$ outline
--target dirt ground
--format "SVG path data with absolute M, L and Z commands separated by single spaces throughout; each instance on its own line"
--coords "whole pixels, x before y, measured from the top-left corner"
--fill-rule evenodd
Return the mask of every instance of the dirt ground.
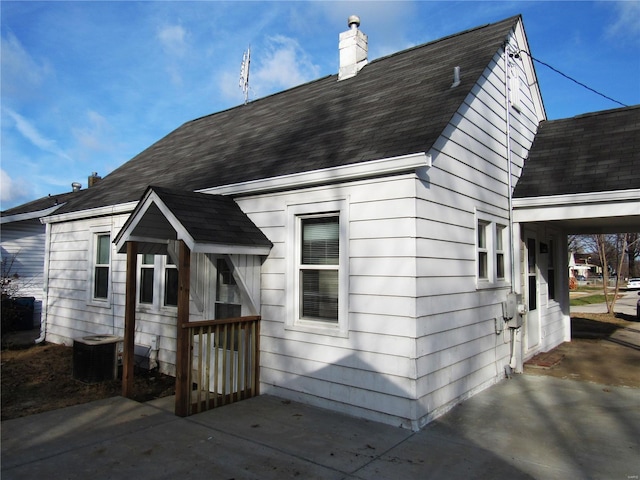
M 525 374 L 552 376 L 558 378 L 580 380 L 606 385 L 640 388 L 640 347 L 616 343 L 609 336 L 620 328 L 640 329 L 640 323 L 631 321 L 631 316 L 617 313 L 615 317 L 607 314 L 580 313 L 573 316 L 571 320 L 572 341 L 563 343 L 551 351 L 538 355 L 525 364 Z
M 10 419 L 120 395 L 122 388 L 121 380 L 108 381 L 95 384 L 86 384 L 72 378 L 72 361 L 73 347 L 49 344 L 41 344 L 28 347 L 3 349 L 0 354 L 1 370 L 0 415 L 2 421 Z M 174 394 L 175 388 L 175 379 L 157 372 L 141 370 L 134 373 L 134 399 L 141 402 Z
M 0 410 L 2 421 L 114 396 L 121 395 L 121 380 L 89 385 L 72 378 L 72 347 L 47 344 L 26 347 L 15 346 L 0 351 L 1 373 Z M 572 318 L 572 341 L 563 344 L 551 351 L 536 356 L 525 365 L 525 374 L 548 375 L 560 378 L 588 381 L 600 384 L 640 388 L 640 347 L 621 345 L 610 340 L 609 336 L 619 328 L 632 328 L 640 331 L 640 323 L 628 321 L 632 318 L 621 315 L 615 317 L 603 314 L 579 314 Z M 174 394 L 175 379 L 155 372 L 137 371 L 135 375 L 134 400 L 145 401 Z

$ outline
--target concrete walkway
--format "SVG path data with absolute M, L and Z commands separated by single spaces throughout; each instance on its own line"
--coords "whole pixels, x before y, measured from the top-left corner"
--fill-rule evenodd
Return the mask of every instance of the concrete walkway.
M 172 415 L 173 396 L 144 404 L 118 397 L 9 421 L 2 422 L 2 479 L 64 478 L 69 479 L 174 479 L 179 478 L 252 479 L 440 479 L 606 478 L 626 480 L 640 476 L 640 390 L 522 374 L 482 392 L 416 433 L 267 396 L 263 396 L 183 419 Z

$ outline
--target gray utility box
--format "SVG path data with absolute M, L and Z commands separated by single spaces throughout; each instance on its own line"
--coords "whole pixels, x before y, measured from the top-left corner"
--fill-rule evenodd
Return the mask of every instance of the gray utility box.
M 92 335 L 74 339 L 73 350 L 73 378 L 86 383 L 96 383 L 113 380 L 117 378 L 117 369 L 118 343 L 122 342 L 124 338 L 113 335 Z

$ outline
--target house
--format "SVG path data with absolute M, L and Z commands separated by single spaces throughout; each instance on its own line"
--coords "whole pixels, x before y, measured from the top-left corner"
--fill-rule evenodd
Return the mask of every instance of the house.
M 511 218 L 512 193 L 545 113 L 520 16 L 433 41 L 374 61 L 366 60 L 367 40 L 355 17 L 340 38 L 340 72 L 244 105 L 185 123 L 46 217 L 47 285 L 43 330 L 48 341 L 70 344 L 74 338 L 95 333 L 125 336 L 125 355 L 135 344 L 149 346 L 161 371 L 184 379 L 185 327 L 214 318 L 259 316 L 259 391 L 415 430 L 464 399 L 497 382 L 529 356 L 569 339 L 565 238 L 562 230 L 533 225 L 526 231 Z M 545 278 L 553 293 L 542 296 L 531 286 Z M 517 328 L 534 312 L 536 328 Z M 529 274 L 544 263 L 544 275 L 534 281 Z M 529 342 L 529 330 L 548 332 Z
M 2 271 L 3 281 L 7 280 L 11 283 L 6 286 L 7 294 L 13 297 L 30 297 L 34 298 L 32 322 L 20 326 L 36 328 L 40 326 L 42 307 L 44 280 L 45 239 L 46 235 L 45 226 L 39 219 L 57 210 L 74 192 L 46 197 L 0 212 L 0 244 L 2 260 Z M 5 285 L 3 285 L 3 295 L 5 292 Z

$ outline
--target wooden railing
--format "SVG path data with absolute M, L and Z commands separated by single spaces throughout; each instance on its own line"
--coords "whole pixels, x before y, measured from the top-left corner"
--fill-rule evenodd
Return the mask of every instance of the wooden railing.
M 183 323 L 182 328 L 187 330 L 190 354 L 187 384 L 182 390 L 188 397 L 189 415 L 255 396 L 259 394 L 259 354 L 260 316 L 243 317 Z M 176 388 L 176 395 L 180 394 Z

